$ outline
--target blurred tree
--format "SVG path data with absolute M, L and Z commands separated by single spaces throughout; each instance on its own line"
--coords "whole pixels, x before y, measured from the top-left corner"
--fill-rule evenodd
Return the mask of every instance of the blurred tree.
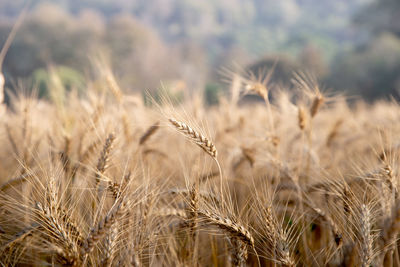
M 203 48 L 194 42 L 188 42 L 176 46 L 176 55 L 179 55 L 180 58 L 178 66 L 178 73 L 179 77 L 187 82 L 187 86 L 191 89 L 199 89 L 203 88 L 206 81 L 208 77 L 209 67 L 207 60 L 207 55 Z
M 73 16 L 65 11 L 62 6 L 46 3 L 37 6 L 32 10 L 20 30 L 5 59 L 4 70 L 6 78 L 12 77 L 16 78 L 30 77 L 37 69 L 46 68 L 47 64 L 67 66 L 80 72 L 85 72 L 91 69 L 90 59 L 108 51 L 110 62 L 123 87 L 145 89 L 158 87 L 161 80 L 175 79 L 179 75 L 178 63 L 181 59 L 180 51 L 171 49 L 161 41 L 156 32 L 136 20 L 129 14 L 120 14 L 107 21 L 98 13 L 92 10 L 82 10 L 77 16 Z M 12 23 L 0 23 L 0 46 L 6 38 L 12 26 Z
M 394 35 L 389 33 L 383 33 L 368 44 L 353 51 L 342 54 L 333 67 L 333 72 L 328 82 L 338 88 L 347 89 L 352 93 L 360 95 L 369 100 L 373 100 L 379 98 L 393 96 L 400 100 L 400 39 Z
M 5 59 L 5 72 L 14 77 L 26 77 L 32 74 L 36 69 L 45 67 L 49 63 L 67 65 L 82 71 L 88 66 L 88 54 L 93 48 L 93 44 L 98 43 L 98 37 L 94 29 L 90 27 L 90 24 L 86 24 L 85 27 L 81 27 L 79 21 L 72 19 L 69 14 L 64 11 L 59 7 L 54 5 L 47 4 L 38 6 L 30 15 L 22 26 L 15 39 Z M 1 33 L 2 38 L 8 31 L 9 24 L 6 28 L 2 28 Z
M 36 0 L 31 2 L 34 8 L 47 2 L 57 4 L 65 10 L 75 16 L 88 9 L 92 9 L 104 16 L 107 20 L 121 14 L 133 15 L 141 23 L 154 30 L 168 42 L 186 42 L 189 38 L 202 46 L 214 56 L 222 48 L 234 46 L 243 46 L 246 50 L 258 55 L 268 52 L 285 52 L 289 49 L 293 49 L 297 52 L 304 44 L 296 44 L 295 49 L 290 45 L 293 41 L 291 36 L 305 35 L 311 38 L 319 37 L 342 44 L 357 39 L 357 37 L 349 26 L 349 18 L 366 0 L 343 0 L 329 1 L 307 0 L 288 0 L 284 1 L 266 0 L 218 0 L 191 1 L 185 0 L 156 0 L 152 1 L 138 0 L 133 1 L 121 0 Z M 12 16 L 17 14 L 22 4 L 22 0 L 0 1 L 0 16 Z M 324 49 L 324 53 L 328 51 Z
M 392 96 L 400 100 L 400 2 L 397 0 L 375 0 L 354 16 L 355 24 L 369 32 L 369 38 L 358 46 L 338 56 L 333 65 L 333 72 L 328 82 L 338 88 L 348 89 L 353 94 L 358 94 L 371 101 L 379 98 Z
M 382 32 L 390 32 L 400 38 L 400 0 L 374 0 L 357 14 L 354 19 L 357 24 L 367 28 L 371 32 L 374 34 L 378 34 Z
M 177 0 L 132 1 L 124 0 L 31 0 L 32 12 L 7 55 L 4 69 L 6 78 L 28 77 L 36 68 L 45 68 L 48 63 L 70 67 L 79 71 L 91 70 L 88 58 L 99 53 L 108 55 L 110 63 L 122 87 L 130 89 L 156 88 L 161 80 L 186 79 L 189 88 L 204 88 L 206 80 L 214 73 L 214 69 L 231 64 L 230 51 L 237 51 L 251 59 L 267 54 L 287 54 L 287 58 L 297 56 L 310 68 L 323 72 L 323 61 L 334 59 L 338 50 L 354 45 L 359 38 L 359 34 L 349 24 L 350 18 L 363 3 L 372 0 L 338 0 L 334 1 L 302 0 L 277 1 L 273 0 L 209 0 L 199 1 Z M 23 0 L 0 1 L 0 46 L 8 33 L 14 19 L 23 4 Z M 391 23 L 396 23 L 396 13 L 392 10 Z M 397 5 L 395 0 L 381 0 L 382 4 L 390 1 L 392 6 Z M 239 64 L 247 64 L 246 60 L 239 59 Z M 309 43 L 313 44 L 315 48 L 305 47 Z M 224 60 L 222 55 L 226 55 L 230 59 Z
M 174 51 L 169 51 L 167 46 L 162 42 L 154 31 L 148 27 L 140 23 L 128 15 L 120 15 L 112 18 L 107 27 L 105 37 L 105 44 L 109 49 L 112 66 L 117 76 L 122 77 L 121 81 L 123 86 L 129 88 L 148 89 L 158 87 L 160 80 L 168 80 L 176 77 L 177 69 L 177 64 L 179 57 L 174 54 Z
M 264 74 L 268 71 L 274 70 L 270 81 L 272 84 L 276 84 L 281 85 L 287 88 L 291 86 L 291 80 L 293 76 L 293 73 L 298 71 L 302 69 L 296 61 L 289 57 L 285 55 L 277 55 L 273 56 L 268 56 L 250 65 L 247 69 L 252 72 L 257 76 L 259 74 Z
M 305 46 L 304 47 L 301 52 L 298 59 L 301 65 L 304 70 L 312 73 L 318 77 L 322 78 L 326 76 L 328 73 L 328 67 L 323 57 L 323 53 L 314 45 L 310 43 Z

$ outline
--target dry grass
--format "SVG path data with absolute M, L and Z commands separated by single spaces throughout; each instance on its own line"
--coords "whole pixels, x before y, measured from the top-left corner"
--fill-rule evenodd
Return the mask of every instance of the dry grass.
M 83 97 L 74 92 L 66 93 L 55 103 L 21 95 L 15 96 L 5 114 L 0 119 L 1 149 L 0 180 L 0 263 L 4 266 L 20 265 L 29 266 L 66 265 L 85 266 L 399 266 L 400 199 L 398 194 L 400 109 L 395 102 L 379 102 L 371 106 L 359 101 L 350 107 L 343 99 L 324 96 L 314 80 L 302 75 L 295 75 L 296 95 L 288 91 L 279 91 L 267 84 L 269 75 L 260 80 L 253 75 L 235 79 L 235 91 L 259 94 L 265 102 L 238 106 L 236 97 L 221 99 L 219 106 L 205 108 L 198 98 L 188 99 L 178 106 L 159 105 L 157 109 L 145 106 L 137 95 L 124 95 L 110 71 L 106 71 L 106 85 L 88 83 L 88 90 Z

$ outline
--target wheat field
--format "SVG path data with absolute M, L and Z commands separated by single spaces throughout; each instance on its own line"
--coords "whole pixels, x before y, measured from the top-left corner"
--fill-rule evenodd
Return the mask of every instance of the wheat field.
M 269 88 L 266 77 L 231 75 L 231 90 L 229 96 L 221 96 L 219 105 L 207 107 L 196 93 L 177 105 L 166 96 L 159 103 L 153 100 L 152 105 L 145 105 L 142 97 L 126 93 L 120 89 L 111 73 L 107 72 L 101 81 L 88 82 L 84 95 L 72 90 L 68 92 L 58 83 L 54 83 L 50 100 L 40 100 L 33 94 L 19 93 L 12 96 L 9 107 L 3 106 L 0 121 L 0 263 L 6 266 L 399 266 L 400 201 L 398 192 L 400 109 L 397 103 L 383 101 L 372 104 L 356 101 L 349 105 L 343 97 L 327 95 L 319 89 L 317 82 L 308 76 L 296 73 L 293 78 L 294 90 Z M 248 104 L 239 101 L 245 94 L 255 94 L 265 101 Z

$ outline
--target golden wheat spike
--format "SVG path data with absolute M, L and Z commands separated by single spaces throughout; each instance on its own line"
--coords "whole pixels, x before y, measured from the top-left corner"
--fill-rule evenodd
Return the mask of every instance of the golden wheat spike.
M 371 266 L 371 264 L 373 257 L 373 238 L 371 232 L 371 214 L 369 208 L 364 204 L 362 204 L 361 207 L 360 220 L 361 248 L 361 262 L 363 267 Z
M 215 158 L 217 157 L 217 150 L 214 144 L 207 138 L 198 132 L 194 130 L 189 126 L 182 122 L 180 122 L 174 119 L 169 119 L 170 123 L 180 132 L 189 138 L 189 139 L 200 147 L 207 153 L 212 157 Z
M 210 212 L 206 210 L 198 210 L 198 215 L 204 218 L 210 223 L 215 225 L 220 228 L 225 230 L 234 236 L 246 243 L 249 247 L 254 248 L 254 246 L 255 242 L 253 237 L 249 230 L 248 230 L 243 226 L 235 222 L 230 219 Z

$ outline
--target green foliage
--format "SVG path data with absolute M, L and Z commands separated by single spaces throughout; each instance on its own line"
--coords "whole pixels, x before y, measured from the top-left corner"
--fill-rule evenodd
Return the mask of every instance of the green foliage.
M 207 83 L 205 87 L 205 91 L 204 91 L 206 103 L 209 105 L 215 105 L 219 103 L 219 99 L 221 92 L 221 88 L 218 84 L 212 83 Z
M 171 83 L 166 83 L 161 87 L 151 91 L 143 91 L 142 93 L 145 105 L 147 106 L 151 106 L 155 103 L 162 104 L 166 101 L 172 103 L 170 104 L 176 105 L 183 102 L 184 98 L 184 92 L 185 88 L 176 83 L 170 82 Z
M 57 78 L 61 83 L 63 90 L 70 91 L 74 89 L 81 93 L 85 86 L 84 77 L 77 71 L 71 68 L 63 66 L 59 66 L 54 69 L 48 70 L 41 68 L 35 71 L 32 76 L 35 84 L 38 90 L 39 96 L 45 98 L 49 98 L 51 94 L 50 91 L 55 89 L 56 85 L 55 84 L 54 78 Z

